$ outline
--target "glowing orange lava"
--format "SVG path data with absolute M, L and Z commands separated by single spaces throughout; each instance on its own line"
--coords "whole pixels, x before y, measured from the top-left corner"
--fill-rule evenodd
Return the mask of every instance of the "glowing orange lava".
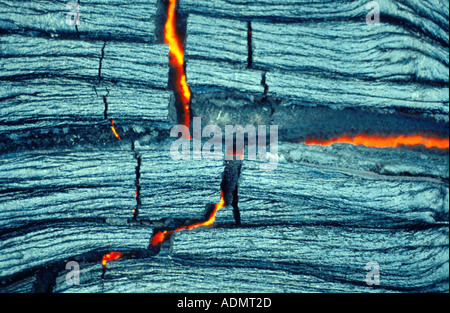
M 238 156 L 240 160 L 243 160 L 243 153 L 239 152 L 236 152 L 231 155 L 231 156 L 236 157 L 234 156 Z
M 184 65 L 184 48 L 176 27 L 177 23 L 175 11 L 177 0 L 169 0 L 168 14 L 164 29 L 165 42 L 169 47 L 169 63 L 175 70 L 175 87 L 180 97 L 179 101 L 181 101 L 184 115 L 184 125 L 189 127 L 190 121 L 190 109 L 189 105 L 191 97 L 191 92 L 188 85 Z
M 231 147 L 227 147 L 226 151 L 227 159 L 230 158 L 232 158 L 238 156 L 240 160 L 243 160 L 244 156 L 244 154 L 241 150 L 240 152 L 236 151 L 233 150 L 233 147 L 229 146 Z
M 118 133 L 115 128 L 114 120 L 111 120 L 112 126 L 111 128 L 115 136 L 120 140 L 122 139 Z
M 151 239 L 150 244 L 154 246 L 155 246 L 161 243 L 165 240 L 166 236 L 172 235 L 171 234 L 175 231 L 160 231 L 154 235 Z
M 122 253 L 118 252 L 111 252 L 103 256 L 102 261 L 102 265 L 104 269 L 106 269 L 107 263 L 107 262 L 112 261 L 114 261 L 122 257 Z
M 363 145 L 369 147 L 383 148 L 388 147 L 399 147 L 403 145 L 410 146 L 422 145 L 428 148 L 449 149 L 449 138 L 443 139 L 436 137 L 420 135 L 396 135 L 388 136 L 372 135 L 360 134 L 355 136 L 350 136 L 346 135 L 327 140 L 307 139 L 304 141 L 306 145 L 316 145 L 327 146 L 336 143 L 347 143 L 355 145 Z
M 151 245 L 155 246 L 163 242 L 166 238 L 168 236 L 177 231 L 180 231 L 186 229 L 191 230 L 198 227 L 205 226 L 209 226 L 213 224 L 214 223 L 216 214 L 218 210 L 225 206 L 225 202 L 223 194 L 223 192 L 221 192 L 221 198 L 220 203 L 217 203 L 214 208 L 209 217 L 206 221 L 193 224 L 189 225 L 183 226 L 174 230 L 168 231 L 160 231 L 155 234 L 152 238 L 150 242 Z

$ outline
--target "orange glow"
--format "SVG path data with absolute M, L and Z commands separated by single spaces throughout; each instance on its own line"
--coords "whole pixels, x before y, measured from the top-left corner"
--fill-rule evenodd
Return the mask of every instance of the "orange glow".
M 184 51 L 182 46 L 179 40 L 176 28 L 176 24 L 175 7 L 177 3 L 177 0 L 169 0 L 168 14 L 164 30 L 165 42 L 170 48 L 171 65 L 172 64 L 179 66 L 183 66 L 184 62 Z
M 112 261 L 114 261 L 122 257 L 122 253 L 118 252 L 111 252 L 103 256 L 102 261 L 102 265 L 104 269 L 106 269 L 107 263 L 107 262 Z
M 403 145 L 410 146 L 422 145 L 428 148 L 449 149 L 449 138 L 443 139 L 436 137 L 417 135 L 394 135 L 390 136 L 370 135 L 360 134 L 353 137 L 346 135 L 327 140 L 323 140 L 307 139 L 304 141 L 306 145 L 317 145 L 326 146 L 331 145 L 334 143 L 347 143 L 355 145 L 363 145 L 369 147 L 383 148 L 388 147 L 399 147 Z
M 155 234 L 152 238 L 150 242 L 151 245 L 155 246 L 161 243 L 165 240 L 166 236 L 170 236 L 174 231 L 159 231 L 159 232 Z
M 168 14 L 164 29 L 165 42 L 169 47 L 169 63 L 175 70 L 175 88 L 179 95 L 179 101 L 181 101 L 184 115 L 184 125 L 189 127 L 190 121 L 190 109 L 189 105 L 191 97 L 191 92 L 187 82 L 184 66 L 184 49 L 179 35 L 177 32 L 177 23 L 175 11 L 177 0 L 169 0 Z
M 186 229 L 192 230 L 192 229 L 203 226 L 209 226 L 213 224 L 214 223 L 216 214 L 218 210 L 225 206 L 225 202 L 223 194 L 223 192 L 221 192 L 221 198 L 220 202 L 215 205 L 214 209 L 207 220 L 206 221 L 197 223 L 190 225 L 183 226 L 174 230 L 170 231 L 160 231 L 155 234 L 152 238 L 150 242 L 151 245 L 155 246 L 163 242 L 166 238 L 166 236 L 170 236 L 172 233 Z
M 218 210 L 224 207 L 225 203 L 224 199 L 223 192 L 221 192 L 221 198 L 220 203 L 216 204 L 214 209 L 207 221 L 198 223 L 192 225 L 186 226 L 180 229 L 179 230 L 183 229 L 187 227 L 190 230 L 197 227 L 204 226 L 209 226 L 213 224 L 215 220 L 215 216 Z
M 111 120 L 112 124 L 112 127 L 111 128 L 115 136 L 120 140 L 122 139 L 118 133 L 115 128 L 114 120 Z
M 226 149 L 226 153 L 227 157 L 234 157 L 238 156 L 240 160 L 243 160 L 244 156 L 244 152 L 242 151 L 238 151 L 238 149 L 235 151 L 233 146 L 227 146 Z
M 231 153 L 227 153 L 227 156 L 230 157 L 234 157 L 238 156 L 240 160 L 243 160 L 243 153 L 239 152 L 235 152 Z

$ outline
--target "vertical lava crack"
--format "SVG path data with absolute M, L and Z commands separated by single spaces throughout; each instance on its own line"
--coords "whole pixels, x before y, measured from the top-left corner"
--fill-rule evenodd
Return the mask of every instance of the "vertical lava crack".
M 118 138 L 120 140 L 122 139 L 120 135 L 118 133 L 115 126 L 114 120 L 111 120 L 112 127 L 111 128 L 116 138 Z
M 225 160 L 225 168 L 222 176 L 221 189 L 223 193 L 225 202 L 227 205 L 231 204 L 233 211 L 235 221 L 236 225 L 241 225 L 240 211 L 238 205 L 238 184 L 241 173 L 243 158 L 241 155 L 240 160 Z
M 106 87 L 107 93 L 107 94 L 103 96 L 104 108 L 104 119 L 107 120 L 108 118 L 108 107 L 107 98 L 109 95 L 109 91 Z
M 170 74 L 176 101 L 177 116 L 178 122 L 189 128 L 190 122 L 190 108 L 191 92 L 187 82 L 185 67 L 184 53 L 184 49 L 183 45 L 184 39 L 178 27 L 178 13 L 177 8 L 178 0 L 168 0 L 167 17 L 164 28 L 164 41 L 169 47 L 169 64 L 171 69 Z
M 252 35 L 252 28 L 251 21 L 247 21 L 247 41 L 248 51 L 247 64 L 247 68 L 252 68 L 253 66 L 253 54 Z
M 266 101 L 267 99 L 269 88 L 269 87 L 266 82 L 266 72 L 262 72 L 261 84 L 263 87 L 263 96 L 259 102 L 260 103 L 262 103 Z
M 266 73 L 265 71 L 262 75 L 261 84 L 264 88 L 264 95 L 267 96 L 269 89 L 269 88 L 266 82 Z
M 98 81 L 101 82 L 103 78 L 102 75 L 102 62 L 104 58 L 105 53 L 105 49 L 106 45 L 107 42 L 105 41 L 101 50 L 101 56 L 99 60 L 98 78 Z
M 138 250 L 134 250 L 128 253 L 116 252 L 110 252 L 102 256 L 102 263 L 103 271 L 102 278 L 104 278 L 106 271 L 108 262 L 115 261 L 119 259 L 124 259 L 131 257 L 137 257 L 142 256 L 148 253 L 143 253 Z M 141 189 L 139 181 L 140 181 L 140 170 L 141 166 L 142 158 L 135 150 L 135 146 L 133 141 L 132 145 L 132 149 L 135 153 L 134 157 L 135 157 L 137 161 L 137 165 L 135 170 L 136 172 L 135 186 L 136 184 L 135 198 L 137 202 L 136 207 L 133 211 L 133 217 L 136 221 L 139 213 L 139 210 L 142 204 L 141 202 L 140 191 Z
M 140 180 L 140 170 L 141 166 L 142 158 L 139 154 L 135 152 L 135 157 L 137 161 L 136 172 L 135 186 L 136 186 L 135 196 L 136 202 L 136 207 L 133 212 L 133 217 L 136 221 L 138 216 L 140 209 L 142 205 L 141 198 L 140 189 L 141 191 Z

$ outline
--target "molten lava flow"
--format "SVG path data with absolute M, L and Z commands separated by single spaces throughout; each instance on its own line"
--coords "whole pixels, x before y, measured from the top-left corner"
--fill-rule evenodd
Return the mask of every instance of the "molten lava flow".
M 150 244 L 154 246 L 155 246 L 161 243 L 165 240 L 166 236 L 170 236 L 174 231 L 160 231 L 154 235 L 151 239 Z
M 122 257 L 122 253 L 118 252 L 111 252 L 103 256 L 102 261 L 102 265 L 104 270 L 106 269 L 107 263 L 107 262 L 112 261 L 114 261 Z
M 360 134 L 353 137 L 346 135 L 327 140 L 307 139 L 304 141 L 306 145 L 317 145 L 326 146 L 331 145 L 334 143 L 347 143 L 357 145 L 363 145 L 369 147 L 383 148 L 388 147 L 399 147 L 403 145 L 410 146 L 422 145 L 428 148 L 449 149 L 449 138 L 443 139 L 437 137 L 418 135 L 396 135 L 388 136 L 372 135 Z
M 231 155 L 231 156 L 236 157 L 234 156 L 238 156 L 240 160 L 243 160 L 243 153 L 241 152 L 236 152 Z
M 241 161 L 244 157 L 244 153 L 241 148 L 241 151 L 237 151 L 240 149 L 234 146 L 227 146 L 226 149 L 226 154 L 227 158 L 225 159 L 234 159 L 237 155 Z
M 175 84 L 177 99 L 181 102 L 184 115 L 184 125 L 189 128 L 190 120 L 190 107 L 189 107 L 191 96 L 191 92 L 189 87 L 187 84 L 187 80 L 184 65 L 184 48 L 177 29 L 177 25 L 176 12 L 175 8 L 178 0 L 169 0 L 168 14 L 164 29 L 165 42 L 169 47 L 169 64 L 175 69 Z
M 213 224 L 215 220 L 215 216 L 218 210 L 225 206 L 225 202 L 223 192 L 221 192 L 221 198 L 220 203 L 216 204 L 213 211 L 211 213 L 209 217 L 206 221 L 183 227 L 178 230 L 181 230 L 187 228 L 190 230 L 197 227 L 204 226 L 209 226 Z
M 171 235 L 172 233 L 186 229 L 192 230 L 192 229 L 203 226 L 209 226 L 213 224 L 215 220 L 215 216 L 218 210 L 225 206 L 225 202 L 223 192 L 221 192 L 221 198 L 220 202 L 215 205 L 214 209 L 211 213 L 206 221 L 180 227 L 174 230 L 168 231 L 167 230 L 163 231 L 158 231 L 151 239 L 150 244 L 154 246 L 155 246 L 163 242 L 166 238 L 166 237 Z
M 118 133 L 115 128 L 114 120 L 111 120 L 112 126 L 111 128 L 115 136 L 120 140 L 122 139 Z

